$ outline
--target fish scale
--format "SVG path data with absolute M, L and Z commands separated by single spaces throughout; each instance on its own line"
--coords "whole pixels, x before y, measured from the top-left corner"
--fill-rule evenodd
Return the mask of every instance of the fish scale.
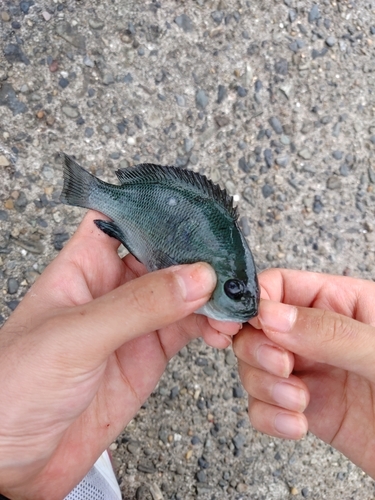
M 249 247 L 237 224 L 238 214 L 231 197 L 223 190 L 204 176 L 190 170 L 150 164 L 144 164 L 115 171 L 121 185 L 108 184 L 85 170 L 70 156 L 63 154 L 64 180 L 61 201 L 67 204 L 96 210 L 109 217 L 111 221 L 98 220 L 94 221 L 98 228 L 110 236 L 116 238 L 150 271 L 178 264 L 186 264 L 201 261 L 206 262 L 214 268 L 217 276 L 217 285 L 209 301 L 196 312 L 219 320 L 244 322 L 257 314 L 259 299 L 259 288 L 254 261 Z

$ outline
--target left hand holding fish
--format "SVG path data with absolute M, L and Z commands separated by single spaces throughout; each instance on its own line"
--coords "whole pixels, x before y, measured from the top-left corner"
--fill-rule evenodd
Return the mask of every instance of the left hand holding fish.
M 308 429 L 319 438 L 337 449 L 375 479 L 375 312 L 374 308 L 375 292 L 375 282 L 346 277 L 283 269 L 272 269 L 258 275 L 262 290 L 259 315 L 234 338 L 234 350 L 239 360 L 239 369 L 242 381 L 249 394 L 249 416 L 254 427 L 258 430 L 276 437 L 291 439 L 301 439 Z
M 201 336 L 214 347 L 226 347 L 231 343 L 230 336 L 238 332 L 239 324 L 209 320 L 204 316 L 191 314 L 209 299 L 216 284 L 216 276 L 211 267 L 202 263 L 173 267 L 147 274 L 144 267 L 131 254 L 120 260 L 117 253 L 119 243 L 96 228 L 93 221 L 99 214 L 90 211 L 71 240 L 33 286 L 2 329 L 0 336 L 0 491 L 10 497 L 31 500 L 45 498 L 50 500 L 61 499 L 75 487 L 101 454 L 126 426 L 155 387 L 169 360 L 191 339 Z

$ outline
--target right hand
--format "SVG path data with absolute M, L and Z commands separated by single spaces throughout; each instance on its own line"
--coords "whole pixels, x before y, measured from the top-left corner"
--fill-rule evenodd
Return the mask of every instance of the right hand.
M 375 479 L 375 283 L 358 279 L 282 269 L 270 269 L 259 276 L 262 292 L 259 315 L 234 338 L 234 350 L 239 360 L 239 369 L 242 382 L 249 395 L 249 414 L 252 425 L 258 430 L 273 436 L 291 439 L 298 439 L 304 436 L 308 429 L 318 437 L 340 451 Z

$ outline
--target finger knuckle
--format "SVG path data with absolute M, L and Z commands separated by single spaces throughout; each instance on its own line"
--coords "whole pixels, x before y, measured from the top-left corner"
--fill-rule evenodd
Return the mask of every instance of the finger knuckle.
M 130 298 L 132 306 L 138 313 L 144 313 L 146 308 L 148 313 L 153 314 L 159 314 L 163 310 L 164 312 L 169 311 L 174 312 L 177 308 L 177 300 L 176 285 L 175 278 L 172 273 L 161 273 L 156 277 L 149 274 L 139 279 L 135 285 L 131 287 L 131 294 Z
M 250 366 L 247 366 L 243 373 L 243 384 L 245 388 L 248 393 L 253 395 L 257 392 L 259 392 L 259 390 L 262 386 L 262 372 Z
M 320 319 L 320 323 L 318 331 L 323 337 L 323 341 L 329 343 L 341 343 L 353 337 L 354 332 L 346 318 L 338 314 L 326 310 L 321 313 Z
M 144 312 L 146 307 L 149 312 L 155 312 L 160 307 L 157 302 L 155 291 L 152 286 L 144 286 L 146 287 L 138 286 L 132 286 L 130 292 L 129 301 L 133 310 L 140 314 Z

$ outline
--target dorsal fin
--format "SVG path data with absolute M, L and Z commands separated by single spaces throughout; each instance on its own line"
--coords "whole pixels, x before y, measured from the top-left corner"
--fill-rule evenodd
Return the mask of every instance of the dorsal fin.
M 235 220 L 238 218 L 237 208 L 233 206 L 233 197 L 228 195 L 226 189 L 221 189 L 219 185 L 215 184 L 205 176 L 190 170 L 168 166 L 163 166 L 152 164 L 141 164 L 136 166 L 117 170 L 116 174 L 121 184 L 158 183 L 177 183 L 190 189 L 196 190 L 210 198 L 213 198 L 224 207 Z

